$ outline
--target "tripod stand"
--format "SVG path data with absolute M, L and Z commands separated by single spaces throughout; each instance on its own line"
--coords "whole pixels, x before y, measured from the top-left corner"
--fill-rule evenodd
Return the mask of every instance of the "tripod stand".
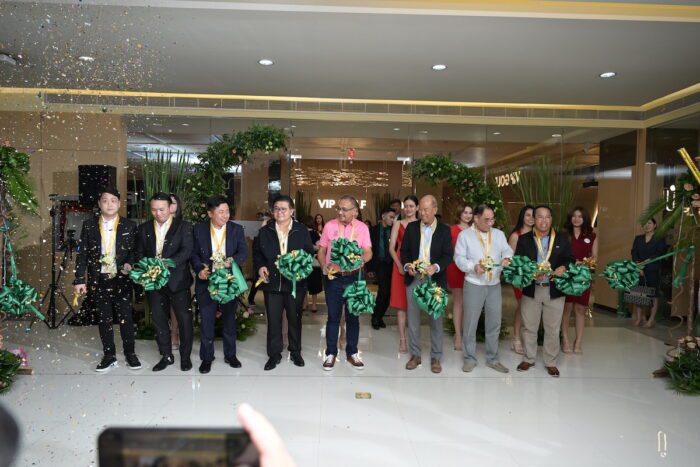
M 46 310 L 46 318 L 45 322 L 49 329 L 56 329 L 62 325 L 70 315 L 75 314 L 75 310 L 59 285 L 62 274 L 67 267 L 68 261 L 72 259 L 73 254 L 73 250 L 76 246 L 73 229 L 67 232 L 67 239 L 62 247 L 63 255 L 59 271 L 57 271 L 56 261 L 56 243 L 57 203 L 60 203 L 54 195 L 49 195 L 53 202 L 53 206 L 50 210 L 50 215 L 52 219 L 52 253 L 51 282 L 46 291 L 40 303 L 40 307 L 43 307 L 48 297 L 48 306 Z M 58 323 L 56 321 L 57 317 L 56 300 L 57 293 L 62 298 L 69 310 Z

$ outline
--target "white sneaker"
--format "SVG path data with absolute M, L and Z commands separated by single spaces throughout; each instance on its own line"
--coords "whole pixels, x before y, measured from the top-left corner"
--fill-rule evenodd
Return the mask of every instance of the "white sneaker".
M 355 353 L 347 358 L 348 363 L 351 364 L 354 369 L 359 370 L 363 370 L 364 368 L 364 364 L 361 359 L 359 353 Z
M 331 354 L 332 355 L 327 355 L 324 360 L 323 366 L 323 370 L 326 371 L 331 371 L 334 367 L 336 359 L 336 356 Z

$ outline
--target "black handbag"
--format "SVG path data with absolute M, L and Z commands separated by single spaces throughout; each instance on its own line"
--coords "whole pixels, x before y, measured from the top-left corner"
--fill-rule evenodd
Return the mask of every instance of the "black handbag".
M 645 278 L 640 279 L 645 283 L 631 288 L 629 292 L 625 292 L 623 298 L 623 302 L 629 304 L 646 307 L 650 307 L 653 305 L 653 301 L 656 294 L 656 289 L 653 287 L 646 286 Z

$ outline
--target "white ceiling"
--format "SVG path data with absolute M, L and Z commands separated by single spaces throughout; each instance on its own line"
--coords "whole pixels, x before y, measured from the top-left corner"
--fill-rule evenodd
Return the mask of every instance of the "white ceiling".
M 120 89 L 151 91 L 322 97 L 576 104 L 638 105 L 700 82 L 700 63 L 697 59 L 700 39 L 700 23 L 651 22 L 391 14 L 276 11 L 273 5 L 266 11 L 223 8 L 232 2 L 206 2 L 207 8 L 180 8 L 184 5 L 197 6 L 197 2 L 154 1 L 152 7 L 89 5 L 85 2 L 0 2 L 0 51 L 26 54 L 25 66 L 18 68 L 0 65 L 0 86 Z M 599 72 L 614 70 L 619 76 L 611 80 L 599 79 Z M 79 55 L 92 55 L 97 61 L 87 65 L 76 61 Z M 276 65 L 267 68 L 256 64 L 259 58 L 272 58 Z M 429 69 L 435 63 L 447 63 L 448 70 L 438 73 Z M 660 2 L 653 3 L 699 4 L 691 1 Z

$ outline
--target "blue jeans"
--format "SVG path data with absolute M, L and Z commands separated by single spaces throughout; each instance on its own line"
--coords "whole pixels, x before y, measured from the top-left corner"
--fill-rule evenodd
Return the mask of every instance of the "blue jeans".
M 337 346 L 340 322 L 345 304 L 345 300 L 342 295 L 346 288 L 358 279 L 358 274 L 348 276 L 338 276 L 332 280 L 325 280 L 324 288 L 328 313 L 328 318 L 326 326 L 326 355 L 338 355 L 338 350 Z M 346 332 L 347 338 L 346 353 L 348 357 L 358 352 L 357 348 L 359 337 L 359 318 L 346 312 Z

